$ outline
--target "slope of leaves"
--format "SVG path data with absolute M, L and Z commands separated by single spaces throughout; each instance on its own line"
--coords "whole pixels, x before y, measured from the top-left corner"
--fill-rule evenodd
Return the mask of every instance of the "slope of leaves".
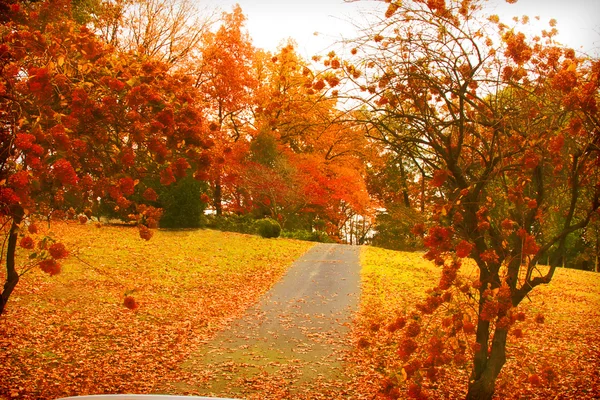
M 121 227 L 63 224 L 52 226 L 53 234 L 71 249 L 78 249 L 64 264 L 62 273 L 52 278 L 36 269 L 23 277 L 0 324 L 0 398 L 49 399 L 70 395 L 114 393 L 175 393 L 178 389 L 165 386 L 165 382 L 177 382 L 185 377 L 178 365 L 194 348 L 239 315 L 275 282 L 292 262 L 312 245 L 306 242 L 286 240 L 265 240 L 252 236 L 211 231 L 158 231 L 151 242 L 140 241 L 136 229 Z M 138 307 L 133 311 L 123 306 L 125 296 L 130 296 Z
M 600 366 L 600 275 L 591 272 L 568 269 L 559 269 L 550 285 L 536 288 L 520 308 L 524 311 L 526 318 L 521 327 L 524 337 L 520 339 L 509 337 L 508 358 L 505 369 L 498 379 L 497 386 L 498 394 L 505 398 L 529 398 L 533 399 L 560 398 L 585 399 L 598 398 L 600 394 L 600 379 L 597 374 Z M 522 389 L 512 395 L 515 384 Z
M 600 275 L 579 270 L 559 269 L 550 284 L 536 289 L 519 308 L 526 318 L 515 326 L 523 336 L 511 334 L 507 344 L 507 362 L 498 379 L 495 399 L 538 399 L 553 398 L 592 399 L 600 395 L 600 380 L 597 373 L 600 363 L 600 325 Z M 390 251 L 365 246 L 361 258 L 363 266 L 361 303 L 353 334 L 356 345 L 354 357 L 359 375 L 357 384 L 364 395 L 368 392 L 375 398 L 403 398 L 404 394 L 393 387 L 404 382 L 406 369 L 398 354 L 403 327 L 410 323 L 414 304 L 425 298 L 425 290 L 435 285 L 442 271 L 422 258 L 422 254 Z M 455 368 L 445 372 L 437 387 L 429 388 L 430 398 L 465 398 L 469 370 Z M 436 322 L 424 327 L 427 332 L 414 339 L 421 345 L 429 339 Z M 465 265 L 463 273 L 475 275 L 475 265 Z
M 390 327 L 396 322 L 398 318 L 402 318 L 419 299 L 425 298 L 425 290 L 434 285 L 440 272 L 432 263 L 424 260 L 421 253 L 396 252 L 373 247 L 364 247 L 361 256 L 362 269 L 361 274 L 362 286 L 360 306 L 353 332 L 356 345 L 354 360 L 356 364 L 358 390 L 369 395 L 365 398 L 375 398 L 379 392 L 384 391 L 390 376 L 396 375 L 402 369 L 397 360 L 398 344 Z

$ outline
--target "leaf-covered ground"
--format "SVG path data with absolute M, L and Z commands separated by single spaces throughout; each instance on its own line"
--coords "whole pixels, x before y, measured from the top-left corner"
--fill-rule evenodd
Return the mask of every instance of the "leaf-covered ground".
M 109 226 L 53 225 L 54 234 L 72 249 L 78 249 L 66 262 L 60 275 L 51 277 L 39 271 L 31 272 L 23 278 L 9 303 L 6 315 L 0 316 L 0 399 L 53 399 L 61 396 L 121 392 L 191 394 L 189 382 L 207 380 L 210 371 L 202 368 L 192 369 L 184 364 L 194 352 L 237 318 L 281 277 L 289 265 L 310 247 L 311 243 L 283 240 L 267 240 L 252 236 L 210 231 L 158 231 L 150 242 L 139 240 L 137 229 Z M 527 320 L 519 323 L 524 335 L 522 339 L 509 338 L 507 363 L 498 380 L 497 399 L 539 399 L 552 398 L 591 399 L 600 397 L 600 274 L 560 269 L 550 285 L 536 289 L 521 307 L 527 314 Z M 325 384 L 312 398 L 377 399 L 386 376 L 398 371 L 389 368 L 396 356 L 395 335 L 385 329 L 397 316 L 410 310 L 438 280 L 440 270 L 416 253 L 394 252 L 366 247 L 362 251 L 362 285 L 361 304 L 353 332 L 355 349 L 345 356 L 347 372 L 353 379 L 342 392 Z M 447 371 L 435 394 L 437 398 L 464 398 L 467 370 Z M 259 394 L 261 389 L 288 399 L 285 370 L 278 375 L 252 382 Z M 125 308 L 122 303 L 127 292 L 141 305 L 135 312 Z M 556 374 L 550 382 L 543 373 L 548 366 Z M 544 315 L 544 324 L 534 322 L 537 315 Z M 532 376 L 543 378 L 538 385 Z
M 600 288 L 600 274 L 560 268 L 549 285 L 537 289 L 518 307 L 526 313 L 526 320 L 518 324 L 524 335 L 520 340 L 511 334 L 507 346 L 507 361 L 498 379 L 496 399 L 591 399 L 600 398 Z M 440 276 L 440 270 L 417 253 L 395 252 L 366 247 L 362 254 L 362 291 L 361 306 L 354 332 L 356 347 L 354 358 L 358 375 L 358 385 L 364 395 L 370 392 L 371 398 L 376 397 L 388 378 L 394 375 L 401 376 L 401 364 L 390 363 L 389 359 L 397 359 L 397 341 L 401 332 L 391 333 L 385 328 L 398 316 L 410 312 L 415 303 L 424 298 L 426 290 L 435 286 Z M 468 377 L 468 370 L 448 370 L 433 393 L 436 398 L 464 398 Z M 545 318 L 543 323 L 534 321 L 539 314 Z M 465 273 L 475 273 L 466 266 Z
M 280 278 L 290 264 L 313 245 L 306 242 L 286 240 L 268 240 L 252 236 L 206 230 L 192 231 L 158 231 L 149 242 L 141 240 L 135 228 L 105 226 L 100 228 L 70 224 L 51 226 L 55 236 L 75 252 L 65 263 L 61 274 L 51 277 L 38 270 L 24 276 L 9 302 L 6 314 L 0 317 L 0 399 L 53 399 L 61 396 L 109 393 L 175 393 L 176 389 L 165 386 L 165 382 L 177 382 L 185 377 L 180 364 L 195 348 L 252 304 Z M 124 294 L 130 291 L 140 307 L 134 312 L 123 306 Z
M 296 261 L 287 273 L 257 305 L 249 309 L 242 318 L 236 321 L 204 346 L 185 363 L 188 371 L 204 371 L 208 379 L 189 381 L 189 389 L 196 388 L 198 394 L 252 400 L 277 400 L 286 399 L 303 400 L 356 398 L 356 393 L 348 390 L 350 378 L 345 373 L 345 357 L 352 346 L 349 333 L 358 304 L 360 288 L 360 266 L 359 261 L 360 247 L 335 244 L 319 244 L 311 249 Z

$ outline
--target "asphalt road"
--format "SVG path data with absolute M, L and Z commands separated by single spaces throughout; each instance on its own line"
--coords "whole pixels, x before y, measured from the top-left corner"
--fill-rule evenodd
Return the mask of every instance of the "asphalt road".
M 262 299 L 259 303 L 206 346 L 195 357 L 194 366 L 203 365 L 212 370 L 211 379 L 202 384 L 202 390 L 208 394 L 225 397 L 251 397 L 252 393 L 280 393 L 272 396 L 295 398 L 312 391 L 343 390 L 346 379 L 343 372 L 343 354 L 348 345 L 349 325 L 358 306 L 360 287 L 359 247 L 334 244 L 317 244 L 291 266 L 287 273 Z

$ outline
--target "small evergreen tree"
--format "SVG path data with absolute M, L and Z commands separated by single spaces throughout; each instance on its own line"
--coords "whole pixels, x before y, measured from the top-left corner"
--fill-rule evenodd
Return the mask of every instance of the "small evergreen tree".
M 202 201 L 201 196 L 203 189 L 203 184 L 190 176 L 188 176 L 178 181 L 177 183 L 165 188 L 160 195 L 159 202 L 163 210 L 163 214 L 159 223 L 161 228 L 198 228 L 202 226 L 203 214 L 206 207 L 206 203 Z
M 264 238 L 276 238 L 280 236 L 281 231 L 281 227 L 278 222 L 270 218 L 266 218 L 261 220 L 257 221 L 258 233 Z

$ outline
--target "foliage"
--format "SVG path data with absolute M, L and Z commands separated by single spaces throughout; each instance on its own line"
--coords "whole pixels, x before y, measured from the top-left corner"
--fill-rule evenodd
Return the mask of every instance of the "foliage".
M 302 230 L 295 230 L 291 231 L 283 230 L 281 233 L 281 237 L 286 238 L 307 241 L 326 243 L 334 243 L 335 241 L 328 236 L 326 232 L 317 230 L 312 231 Z
M 260 236 L 264 238 L 276 238 L 280 236 L 281 231 L 281 227 L 279 223 L 275 220 L 269 218 L 266 218 L 256 221 L 257 230 Z
M 210 138 L 215 144 L 210 153 L 210 157 L 215 161 L 207 171 L 208 179 L 212 189 L 213 206 L 218 216 L 222 214 L 224 201 L 231 201 L 235 186 L 243 169 L 240 164 L 248 150 L 246 139 L 249 121 L 246 117 L 253 104 L 253 95 L 257 82 L 251 71 L 253 51 L 250 37 L 244 27 L 245 17 L 237 4 L 231 13 L 223 13 L 221 23 L 216 32 L 210 32 L 203 37 L 201 50 L 200 67 L 197 72 L 197 84 L 207 105 L 210 122 Z
M 391 365 L 402 368 L 391 373 L 385 395 L 396 396 L 402 369 L 409 379 L 406 395 L 421 399 L 447 372 L 472 359 L 468 399 L 490 399 L 511 345 L 506 340 L 522 336 L 520 303 L 537 287 L 550 283 L 559 265 L 598 269 L 600 187 L 599 144 L 600 61 L 555 44 L 554 26 L 531 39 L 519 31 L 519 22 L 510 28 L 493 15 L 483 19 L 483 0 L 386 1 L 388 10 L 356 40 L 346 60 L 334 52 L 303 61 L 291 40 L 272 54 L 253 47 L 239 5 L 212 26 L 212 17 L 196 19 L 193 2 L 156 0 L 8 1 L 0 2 L 0 225 L 6 274 L 0 302 L 0 315 L 23 274 L 30 271 L 40 285 L 39 270 L 57 276 L 71 249 L 38 228 L 49 221 L 77 220 L 85 226 L 95 216 L 116 217 L 138 228 L 139 237 L 149 240 L 160 219 L 163 226 L 198 226 L 207 202 L 218 216 L 209 218 L 210 227 L 277 237 L 283 229 L 306 229 L 289 235 L 313 239 L 335 238 L 363 244 L 371 230 L 375 208 L 380 207 L 373 244 L 398 248 L 426 246 L 426 257 L 442 268 L 441 278 L 408 315 L 410 319 Z M 123 313 L 145 308 L 134 293 L 123 292 Z M 472 282 L 463 276 L 472 257 L 478 277 Z M 416 343 L 425 333 L 433 335 L 425 347 Z M 527 328 L 544 335 L 544 326 L 531 324 Z M 344 97 L 352 110 L 337 109 Z M 456 337 L 475 331 L 469 342 Z M 17 250 L 25 253 L 26 261 L 16 261 Z
M 600 276 L 588 272 L 560 269 L 551 283 L 530 294 L 532 301 L 522 306 L 516 327 L 523 336 L 518 338 L 513 332 L 514 339 L 507 347 L 507 362 L 512 367 L 504 369 L 498 378 L 496 396 L 503 399 L 542 399 L 558 396 L 567 399 L 591 399 L 597 395 L 600 382 L 594 371 L 600 361 L 597 345 L 590 345 L 600 338 L 600 331 L 596 323 L 600 301 Z M 362 288 L 360 309 L 354 329 L 355 353 L 352 358 L 360 375 L 359 379 L 365 397 L 402 398 L 400 390 L 407 390 L 411 383 L 409 378 L 415 374 L 414 364 L 399 359 L 398 354 L 412 320 L 419 321 L 423 331 L 414 338 L 418 352 L 427 352 L 439 324 L 446 324 L 452 321 L 452 308 L 446 303 L 441 306 L 444 310 L 434 320 L 414 312 L 413 303 L 426 300 L 426 289 L 434 285 L 442 273 L 434 264 L 425 260 L 417 253 L 395 252 L 366 246 L 361 253 L 362 273 Z M 437 368 L 438 384 L 425 387 L 430 398 L 465 398 L 467 388 L 464 384 L 469 372 L 465 359 L 448 370 Z M 462 338 L 467 343 L 474 343 L 476 313 L 473 309 L 457 331 L 457 338 Z M 476 280 L 478 270 L 471 260 L 461 271 L 461 277 L 468 281 Z M 455 339 L 445 342 L 444 355 Z M 539 340 L 540 336 L 553 339 L 551 343 Z M 373 384 L 374 376 L 379 376 L 380 386 Z M 583 335 L 583 340 L 572 340 L 573 335 Z M 472 354 L 473 350 L 467 346 L 465 353 Z
M 167 186 L 186 175 L 188 169 L 201 169 L 206 166 L 198 162 L 198 155 L 205 148 L 202 110 L 188 76 L 169 72 L 166 66 L 154 60 L 139 58 L 129 53 L 120 53 L 102 41 L 88 28 L 77 24 L 72 18 L 69 1 L 17 2 L 10 7 L 9 20 L 0 30 L 0 84 L 2 157 L 0 175 L 0 201 L 3 231 L 8 244 L 6 257 L 7 281 L 3 289 L 0 307 L 2 311 L 22 272 L 15 269 L 14 254 L 18 237 L 26 235 L 23 222 L 31 224 L 50 216 L 54 219 L 78 219 L 84 224 L 101 205 L 110 205 L 123 220 L 139 224 L 141 238 L 148 239 L 153 235 L 148 226 L 156 226 L 160 212 L 152 207 L 134 204 L 133 198 L 139 181 L 149 176 L 160 177 L 162 185 Z
M 414 226 L 424 224 L 423 215 L 417 212 L 413 209 L 402 206 L 397 206 L 377 214 L 373 229 L 375 232 L 369 243 L 371 245 L 393 250 L 400 250 L 407 251 L 423 249 L 422 238 L 413 232 Z
M 256 52 L 255 67 L 259 84 L 256 91 L 257 108 L 255 114 L 256 131 L 253 135 L 251 159 L 255 164 L 250 165 L 240 187 L 248 207 L 257 209 L 280 222 L 285 229 L 297 229 L 299 221 L 303 229 L 311 229 L 313 220 L 327 221 L 327 232 L 333 236 L 343 236 L 342 231 L 350 219 L 357 215 L 370 215 L 371 202 L 366 189 L 363 171 L 368 147 L 361 130 L 346 121 L 344 115 L 335 108 L 339 82 L 339 59 L 333 52 L 325 59 L 327 70 L 320 71 L 299 56 L 296 50 L 297 45 L 290 41 L 282 46 L 276 54 Z
M 208 215 L 207 218 L 206 227 L 217 230 L 229 232 L 235 232 L 249 234 L 257 234 L 257 228 L 254 217 L 248 214 L 244 214 L 242 215 L 228 215 L 224 216 Z
M 195 382 L 203 379 L 203 371 L 190 372 L 180 364 L 202 344 L 258 300 L 285 272 L 288 266 L 312 245 L 305 242 L 285 240 L 267 241 L 252 236 L 206 230 L 186 231 L 157 231 L 151 241 L 140 241 L 135 228 L 56 223 L 52 225 L 52 235 L 72 251 L 71 257 L 65 260 L 62 274 L 50 277 L 36 269 L 15 289 L 13 301 L 2 317 L 0 336 L 2 347 L 0 355 L 0 398 L 51 399 L 68 396 L 104 393 L 184 393 L 185 382 Z M 139 307 L 133 311 L 121 306 L 129 295 Z M 26 262 L 27 252 L 19 250 L 18 263 Z M 40 235 L 51 235 L 44 227 L 40 226 Z
M 441 267 L 444 272 L 439 282 L 417 309 L 424 315 L 434 314 L 445 301 L 469 294 L 477 311 L 475 347 L 467 399 L 492 399 L 496 379 L 506 361 L 506 345 L 509 332 L 518 331 L 515 325 L 516 308 L 536 286 L 549 283 L 566 253 L 568 237 L 597 219 L 600 202 L 600 172 L 598 164 L 600 61 L 559 46 L 552 42 L 557 30 L 544 31 L 543 37 L 528 38 L 515 27 L 510 28 L 493 15 L 488 21 L 481 20 L 482 1 L 415 1 L 391 2 L 387 14 L 370 27 L 356 44 L 356 59 L 345 68 L 348 79 L 356 84 L 356 98 L 364 107 L 355 113 L 358 123 L 368 123 L 371 138 L 379 142 L 421 178 L 421 182 L 403 181 L 429 187 L 421 192 L 429 222 L 418 227 L 428 251 L 426 257 Z M 411 378 L 414 385 L 408 392 L 409 397 L 422 398 L 421 388 L 436 384 L 438 373 L 455 360 L 433 344 L 429 353 L 413 354 L 413 339 L 407 336 L 404 347 L 399 348 L 399 359 L 420 364 Z M 458 278 L 464 257 L 475 259 L 479 273 L 479 283 L 471 288 Z M 455 335 L 454 325 L 441 326 L 435 341 L 447 342 Z M 539 269 L 538 262 L 551 248 L 555 258 L 547 270 Z M 463 321 L 466 305 L 452 300 L 454 319 Z M 447 351 L 457 353 L 458 347 Z
M 159 222 L 160 228 L 197 228 L 202 226 L 204 221 L 204 211 L 207 205 L 202 200 L 201 195 L 203 188 L 202 183 L 198 181 L 191 176 L 188 176 L 179 180 L 178 182 L 163 190 L 159 197 L 159 203 L 163 210 L 163 214 Z
M 249 157 L 251 161 L 269 167 L 273 168 L 282 157 L 281 151 L 279 144 L 275 135 L 269 132 L 261 131 L 257 135 L 252 141 L 250 145 L 250 152 Z
M 189 385 L 207 378 L 203 369 L 192 371 L 181 364 L 218 330 L 224 329 L 231 319 L 239 316 L 285 273 L 286 267 L 311 246 L 305 242 L 280 240 L 266 241 L 252 236 L 206 230 L 192 231 L 157 231 L 152 241 L 139 241 L 135 228 L 66 224 L 52 225 L 53 235 L 74 253 L 65 263 L 62 274 L 51 277 L 36 270 L 18 286 L 0 327 L 3 349 L 0 355 L 0 396 L 27 399 L 55 398 L 64 396 L 119 392 L 189 394 L 208 395 L 189 391 Z M 560 269 L 551 284 L 531 294 L 533 302 L 526 304 L 526 321 L 519 321 L 525 336 L 509 346 L 509 364 L 523 367 L 506 369 L 499 377 L 498 395 L 506 399 L 560 397 L 578 399 L 593 399 L 600 383 L 595 372 L 599 361 L 597 344 L 600 337 L 597 324 L 600 299 L 598 276 L 590 273 Z M 390 334 L 386 327 L 413 307 L 415 299 L 425 299 L 425 288 L 434 284 L 441 271 L 415 253 L 401 253 L 366 247 L 361 256 L 363 264 L 361 306 L 355 330 L 356 344 L 362 337 L 369 345 L 357 349 L 350 363 L 355 363 L 360 382 L 347 388 L 351 396 L 373 398 L 381 388 L 375 382 L 397 362 L 395 341 L 402 338 L 402 329 Z M 457 399 L 464 393 L 464 371 L 452 370 L 432 394 L 448 391 Z M 552 383 L 546 383 L 544 371 L 548 365 L 560 365 L 561 372 Z M 530 333 L 530 326 L 541 329 L 544 336 L 555 338 L 551 344 Z M 131 296 L 139 307 L 134 311 L 121 307 L 127 296 Z M 28 253 L 19 251 L 18 261 L 23 262 Z M 535 321 L 538 314 L 546 317 L 543 325 Z M 41 225 L 39 235 L 50 235 Z M 71 362 L 75 356 L 77 360 L 92 360 L 96 362 Z

